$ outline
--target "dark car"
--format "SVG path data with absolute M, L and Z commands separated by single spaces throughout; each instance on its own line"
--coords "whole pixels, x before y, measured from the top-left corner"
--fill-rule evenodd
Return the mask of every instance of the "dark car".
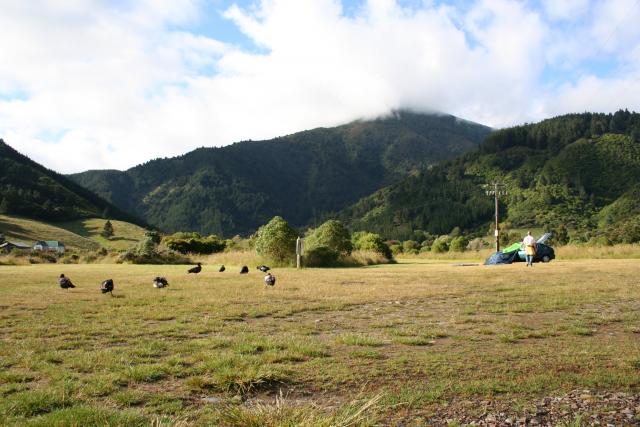
M 533 260 L 535 262 L 542 262 L 546 263 L 551 261 L 551 260 L 555 259 L 555 252 L 553 248 L 545 244 L 541 243 L 536 243 L 536 253 Z M 524 261 L 526 260 L 524 251 L 518 251 L 518 255 L 514 261 Z

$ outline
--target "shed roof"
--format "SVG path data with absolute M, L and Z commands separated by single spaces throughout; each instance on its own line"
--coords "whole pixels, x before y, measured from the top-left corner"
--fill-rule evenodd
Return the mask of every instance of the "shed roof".
M 60 247 L 64 247 L 64 243 L 54 240 L 47 240 L 45 241 L 38 241 L 37 240 L 36 245 L 38 244 L 49 247 L 54 248 Z

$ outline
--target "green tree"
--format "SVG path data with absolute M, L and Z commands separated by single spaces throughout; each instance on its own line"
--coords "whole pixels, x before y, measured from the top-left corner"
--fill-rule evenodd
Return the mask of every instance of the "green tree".
M 436 238 L 431 247 L 431 251 L 435 253 L 440 253 L 447 252 L 449 249 L 450 237 L 447 235 L 443 235 Z
M 403 253 L 403 249 L 402 245 L 398 244 L 392 244 L 388 246 L 390 247 L 389 248 L 394 256 L 395 256 L 399 255 Z
M 107 220 L 104 225 L 101 234 L 101 236 L 107 239 L 111 238 L 114 234 L 114 229 L 112 223 L 108 220 Z
M 353 245 L 351 241 L 351 237 L 349 232 L 345 226 L 339 221 L 335 220 L 328 220 L 317 228 L 306 238 L 305 242 L 308 249 L 324 246 L 342 255 L 349 255 L 353 249 Z
M 215 235 L 204 237 L 197 233 L 186 233 L 180 232 L 164 238 L 164 244 L 171 250 L 184 254 L 190 253 L 205 254 L 209 254 L 224 251 L 226 244 L 226 242 Z
M 449 251 L 456 252 L 464 252 L 466 249 L 469 242 L 467 238 L 463 236 L 458 236 L 451 239 L 449 246 Z
M 482 238 L 476 237 L 468 243 L 467 248 L 467 249 L 472 250 L 477 252 L 478 251 L 484 248 L 487 244 Z
M 259 228 L 256 234 L 255 241 L 255 248 L 258 254 L 271 260 L 277 263 L 286 263 L 292 261 L 295 255 L 295 247 L 298 234 L 282 217 L 276 216 L 267 224 Z
M 311 267 L 331 267 L 337 265 L 340 254 L 336 251 L 326 246 L 318 246 L 306 251 L 304 261 L 306 266 Z
M 554 231 L 553 234 L 553 241 L 560 245 L 566 245 L 569 241 L 569 234 L 567 228 L 564 224 L 560 224 Z
M 136 247 L 136 250 L 139 256 L 147 258 L 152 258 L 156 253 L 157 248 L 157 244 L 152 237 L 144 235 L 146 236 L 140 241 Z
M 152 230 L 146 230 L 144 234 L 145 237 L 151 239 L 152 242 L 157 245 L 160 244 L 162 236 L 161 235 L 158 231 Z
M 458 237 L 462 234 L 461 230 L 459 226 L 457 226 L 453 228 L 449 234 L 449 236 L 453 238 Z
M 352 235 L 352 242 L 355 249 L 365 251 L 373 251 L 381 254 L 389 260 L 393 260 L 393 254 L 389 247 L 381 237 L 377 234 L 366 232 L 354 232 Z
M 420 247 L 420 246 L 416 241 L 412 240 L 407 240 L 402 243 L 402 252 L 406 254 L 417 254 Z

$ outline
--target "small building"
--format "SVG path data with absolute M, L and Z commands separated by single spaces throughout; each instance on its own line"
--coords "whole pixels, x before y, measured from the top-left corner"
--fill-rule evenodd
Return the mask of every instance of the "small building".
M 18 242 L 15 242 L 5 241 L 1 243 L 0 244 L 0 252 L 6 252 L 6 253 L 10 252 L 15 249 L 20 250 L 29 250 L 32 248 L 31 247 L 22 243 Z
M 65 253 L 65 246 L 62 242 L 56 241 L 37 241 L 33 247 L 33 250 L 42 251 L 52 251 L 60 253 Z

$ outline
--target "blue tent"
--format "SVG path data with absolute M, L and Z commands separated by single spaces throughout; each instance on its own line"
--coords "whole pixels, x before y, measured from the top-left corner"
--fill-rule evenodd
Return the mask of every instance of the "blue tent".
M 497 252 L 492 255 L 485 261 L 484 265 L 510 264 L 517 260 L 518 254 L 518 249 L 507 253 L 501 252 Z

